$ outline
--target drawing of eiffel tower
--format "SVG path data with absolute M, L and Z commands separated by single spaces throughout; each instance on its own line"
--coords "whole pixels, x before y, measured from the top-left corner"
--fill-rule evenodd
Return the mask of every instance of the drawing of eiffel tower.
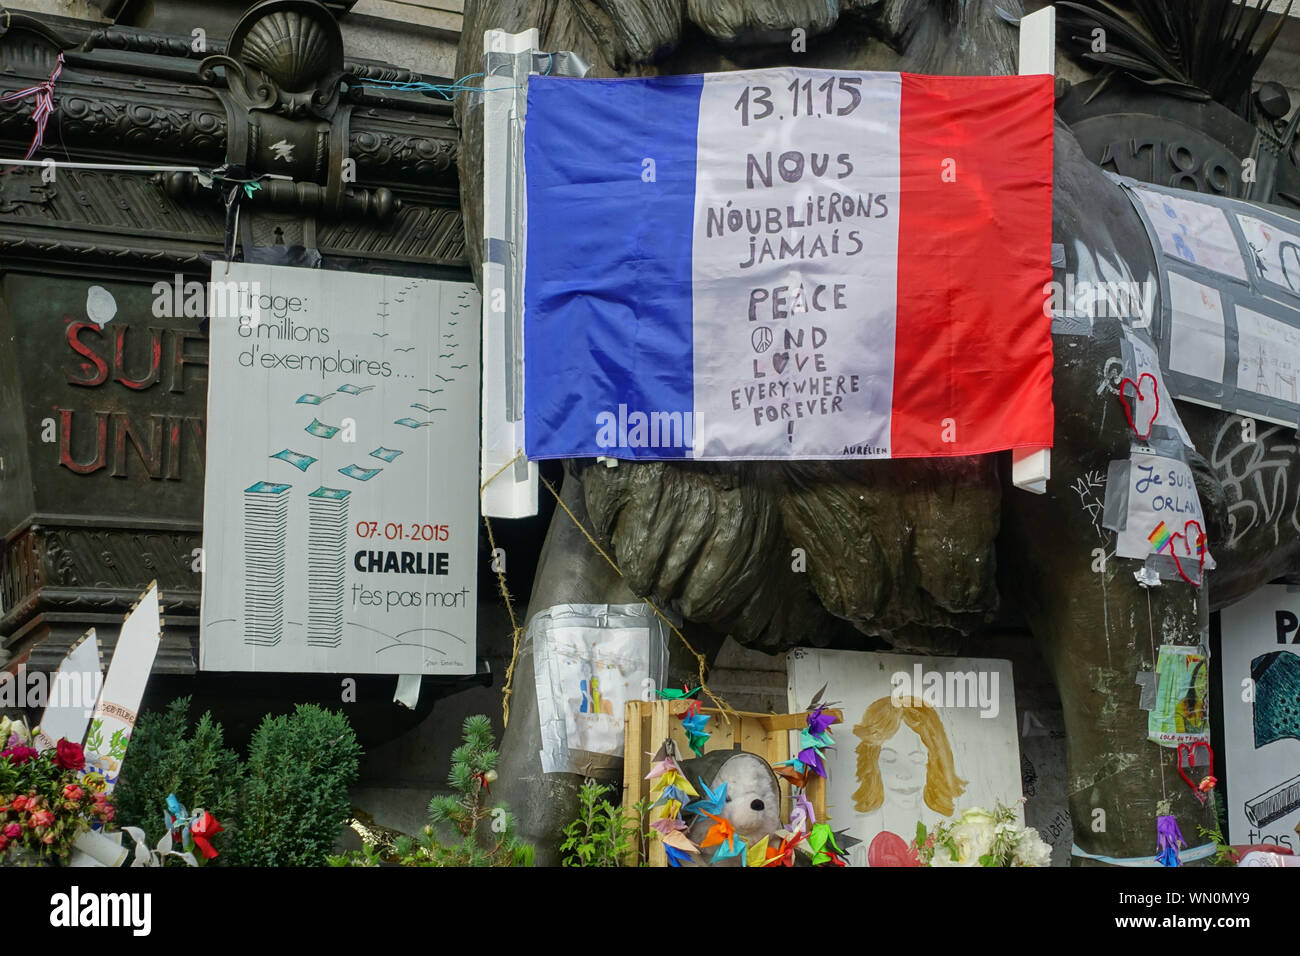
M 1272 394 L 1268 387 L 1265 369 L 1266 354 L 1262 345 L 1258 346 L 1257 369 L 1257 382 L 1255 390 L 1258 394 L 1268 395 Z

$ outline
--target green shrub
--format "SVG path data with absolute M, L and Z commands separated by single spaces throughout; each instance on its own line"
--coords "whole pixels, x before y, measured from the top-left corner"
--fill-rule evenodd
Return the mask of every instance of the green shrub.
M 114 826 L 138 826 L 146 832 L 149 845 L 154 847 L 165 831 L 164 811 L 168 794 L 174 794 L 189 811 L 201 807 L 212 813 L 225 829 L 213 842 L 220 855 L 211 863 L 237 865 L 237 814 L 243 771 L 238 755 L 224 746 L 223 728 L 206 711 L 191 731 L 188 715 L 191 699 L 186 697 L 175 700 L 163 711 L 143 713 L 133 733 L 113 799 L 116 809 Z
M 562 867 L 621 867 L 633 855 L 634 839 L 641 845 L 637 865 L 642 865 L 649 846 L 649 835 L 644 825 L 649 809 L 648 798 L 641 800 L 632 808 L 638 817 L 634 822 L 621 807 L 601 798 L 605 793 L 615 790 L 612 786 L 603 785 L 589 778 L 580 788 L 578 816 L 562 831 L 566 839 L 560 846 Z
M 265 717 L 251 741 L 239 814 L 239 859 L 246 865 L 283 866 L 323 866 L 350 814 L 349 786 L 356 780 L 361 749 L 346 717 L 309 704 L 299 704 L 292 716 Z
M 331 866 L 379 866 L 381 861 L 406 866 L 439 867 L 532 867 L 535 860 L 534 848 L 516 837 L 514 819 L 503 804 L 489 805 L 490 786 L 496 779 L 497 752 L 489 718 L 483 715 L 466 717 L 462 726 L 463 744 L 454 750 L 448 781 L 453 793 L 434 796 L 429 803 L 430 821 L 415 838 L 403 834 L 387 845 L 367 845 L 364 849 L 327 858 Z M 450 835 L 450 842 L 442 843 L 441 835 Z

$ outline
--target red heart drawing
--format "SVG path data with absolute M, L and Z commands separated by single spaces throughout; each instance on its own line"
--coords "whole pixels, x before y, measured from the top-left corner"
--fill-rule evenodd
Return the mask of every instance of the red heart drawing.
M 1178 770 L 1181 777 L 1202 804 L 1206 803 L 1208 791 L 1214 788 L 1217 783 L 1217 779 L 1214 774 L 1214 751 L 1207 741 L 1196 741 L 1190 744 L 1179 744 L 1177 748 L 1177 756 Z M 1206 776 L 1198 783 L 1194 782 L 1185 771 L 1183 756 L 1187 756 L 1187 768 L 1193 766 L 1194 755 L 1197 749 L 1202 747 L 1206 749 L 1209 758 L 1209 762 Z
M 1203 572 L 1206 550 L 1205 531 L 1197 520 L 1188 520 L 1185 524 L 1183 531 L 1174 533 L 1170 539 L 1170 552 L 1175 562 L 1179 575 L 1188 583 L 1196 587 L 1200 586 L 1203 580 Z M 1188 543 L 1189 552 L 1187 557 L 1191 556 L 1193 546 L 1199 547 L 1198 564 L 1198 577 L 1195 581 L 1186 575 L 1177 552 L 1177 543 L 1179 538 Z M 1185 533 L 1194 525 L 1198 533 L 1195 538 L 1191 538 Z
M 1122 379 L 1119 386 L 1119 396 L 1124 408 L 1129 425 L 1139 439 L 1147 440 L 1150 436 L 1160 408 L 1157 379 L 1150 373 L 1142 373 L 1137 381 L 1127 378 Z M 1143 393 L 1141 387 L 1142 380 L 1151 379 L 1151 395 L 1154 399 L 1154 406 L 1144 432 L 1140 431 L 1135 423 L 1133 411 L 1125 394 L 1125 385 L 1133 385 L 1135 392 L 1135 396 L 1139 403 L 1145 402 L 1147 398 Z

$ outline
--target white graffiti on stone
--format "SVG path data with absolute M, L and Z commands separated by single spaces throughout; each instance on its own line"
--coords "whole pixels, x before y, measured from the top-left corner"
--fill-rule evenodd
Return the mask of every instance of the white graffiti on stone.
M 1228 538 L 1226 546 L 1231 547 L 1252 531 L 1271 527 L 1275 545 L 1280 543 L 1282 519 L 1289 514 L 1289 525 L 1300 532 L 1300 496 L 1290 501 L 1289 468 L 1296 467 L 1296 445 L 1294 441 L 1286 442 L 1290 430 L 1275 425 L 1258 432 L 1253 442 L 1242 441 L 1242 416 L 1232 416 L 1220 429 L 1216 437 L 1211 463 L 1230 499 L 1227 508 Z
M 1079 496 L 1081 507 L 1089 516 L 1091 522 L 1099 538 L 1105 539 L 1100 523 L 1104 508 L 1104 488 L 1106 480 L 1106 473 L 1099 470 L 1089 470 L 1083 475 L 1075 479 L 1071 489 Z

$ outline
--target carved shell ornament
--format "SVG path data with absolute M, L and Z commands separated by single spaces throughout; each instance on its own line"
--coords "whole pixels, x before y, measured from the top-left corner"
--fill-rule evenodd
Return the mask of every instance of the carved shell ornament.
M 341 32 L 331 13 L 315 0 L 265 0 L 249 9 L 232 31 L 225 55 L 210 56 L 201 62 L 198 70 L 206 83 L 215 80 L 215 67 L 224 67 L 228 88 L 249 109 L 277 109 L 292 117 L 309 112 L 325 118 L 337 104 L 344 73 L 344 53 Z

